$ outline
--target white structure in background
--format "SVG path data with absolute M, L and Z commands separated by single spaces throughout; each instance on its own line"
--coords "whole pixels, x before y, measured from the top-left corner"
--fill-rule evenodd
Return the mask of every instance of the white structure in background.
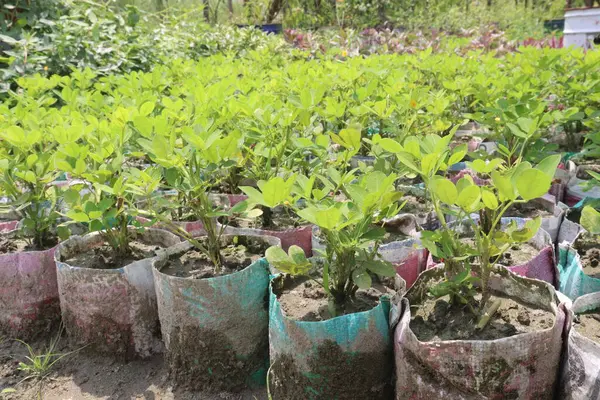
M 594 38 L 600 35 L 600 7 L 594 8 L 583 8 L 567 10 L 565 13 L 564 36 L 564 46 L 567 47 L 571 46 L 582 47 L 588 49 L 594 47 Z

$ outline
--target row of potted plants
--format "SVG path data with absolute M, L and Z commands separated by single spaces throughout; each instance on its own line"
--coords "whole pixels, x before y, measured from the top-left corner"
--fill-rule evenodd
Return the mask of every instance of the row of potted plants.
M 22 219 L 4 222 L 2 240 L 2 327 L 20 335 L 44 332 L 61 318 L 73 340 L 127 356 L 145 356 L 165 346 L 175 380 L 211 390 L 235 390 L 264 381 L 271 356 L 269 381 L 276 398 L 389 397 L 395 363 L 397 397 L 473 393 L 489 396 L 505 392 L 533 399 L 551 395 L 561 353 L 561 334 L 567 314 L 552 286 L 563 286 L 566 266 L 582 269 L 572 251 L 560 252 L 557 278 L 552 239 L 539 230 L 543 218 L 535 212 L 526 220 L 505 220 L 505 216 L 524 216 L 525 209 L 551 189 L 561 157 L 538 145 L 556 119 L 540 99 L 515 96 L 472 114 L 497 138 L 496 152 L 472 151 L 454 135 L 463 118 L 432 128 L 439 116 L 434 103 L 447 110 L 431 85 L 420 94 L 431 107 L 407 104 L 414 114 L 397 114 L 390 98 L 374 101 L 386 89 L 363 87 L 363 76 L 329 86 L 343 98 L 356 96 L 350 114 L 329 102 L 336 96 L 315 90 L 309 70 L 298 64 L 287 69 L 288 79 L 271 70 L 254 74 L 262 63 L 224 59 L 222 70 L 174 61 L 171 69 L 98 80 L 88 71 L 76 71 L 69 79 L 23 79 L 23 90 L 2 105 L 0 179 L 8 210 Z M 328 64 L 320 77 L 351 74 L 354 67 L 368 76 L 369 61 L 356 61 L 351 66 Z M 417 82 L 433 81 L 441 72 L 425 54 Z M 582 210 L 582 223 L 590 227 L 597 217 L 592 207 Z M 588 109 L 579 120 L 592 127 L 598 116 Z M 232 80 L 223 78 L 233 71 L 259 78 Z M 285 90 L 289 77 L 300 82 L 291 96 Z M 422 122 L 392 128 L 407 116 Z M 594 149 L 594 134 L 586 133 L 586 149 Z M 351 160 L 362 152 L 372 156 L 369 162 Z M 597 184 L 593 169 L 586 177 L 586 186 Z M 515 276 L 497 265 L 503 265 L 535 281 Z M 320 113 L 324 104 L 334 116 L 329 120 Z M 356 108 L 367 106 L 371 123 Z M 260 84 L 277 94 L 256 93 Z M 468 169 L 455 172 L 452 167 L 463 161 Z M 400 87 L 395 95 L 408 99 Z
M 436 301 L 430 313 L 438 307 L 445 307 L 444 315 L 455 310 L 472 325 L 475 339 L 498 314 L 497 299 L 488 307 L 492 293 L 508 295 L 531 290 L 531 284 L 551 294 L 522 300 L 553 313 L 558 329 L 561 317 L 551 286 L 519 279 L 492 267 L 511 246 L 531 240 L 541 224 L 541 217 L 525 222 L 522 227 L 510 223 L 502 229 L 502 217 L 514 203 L 524 203 L 544 195 L 550 187 L 560 156 L 549 156 L 534 167 L 521 159 L 497 158 L 485 163 L 469 162 L 472 174 L 466 174 L 454 183 L 442 173 L 466 155 L 466 146 L 449 147 L 454 135 L 414 137 L 405 140 L 381 139 L 382 158 L 396 157 L 396 173 L 385 173 L 374 169 L 350 170 L 331 168 L 324 174 L 304 175 L 290 170 L 241 189 L 248 199 L 223 208 L 208 192 L 229 175 L 225 173 L 229 160 L 222 144 L 225 138 L 215 135 L 207 146 L 201 135 L 182 136 L 184 146 L 172 147 L 160 139 L 142 143 L 154 165 L 143 169 L 128 167 L 114 142 L 89 140 L 51 149 L 37 146 L 44 142 L 38 137 L 19 154 L 16 143 L 33 139 L 15 128 L 4 139 L 13 146 L 13 168 L 5 170 L 4 184 L 29 200 L 22 207 L 26 217 L 15 230 L 32 238 L 32 245 L 51 247 L 34 261 L 21 258 L 19 267 L 30 278 L 52 282 L 51 271 L 56 271 L 62 316 L 71 337 L 105 350 L 146 355 L 160 347 L 155 338 L 158 314 L 174 375 L 207 388 L 234 389 L 249 383 L 248 379 L 220 382 L 211 366 L 217 359 L 231 362 L 222 372 L 229 375 L 234 368 L 252 372 L 252 380 L 259 382 L 264 375 L 267 316 L 264 300 L 269 281 L 268 263 L 261 259 L 263 252 L 272 266 L 287 274 L 273 281 L 270 304 L 272 375 L 274 391 L 281 393 L 303 393 L 308 388 L 322 395 L 343 389 L 324 376 L 322 360 L 366 344 L 377 347 L 369 357 L 380 359 L 383 370 L 363 382 L 365 394 L 379 387 L 383 396 L 389 389 L 391 341 L 387 308 L 395 309 L 404 330 L 414 322 L 421 334 L 439 336 L 434 317 L 411 319 L 407 306 Z M 406 168 L 421 178 L 442 228 L 420 233 L 421 243 L 446 266 L 423 274 L 401 302 L 377 301 L 386 294 L 397 300 L 404 284 L 396 269 L 380 252 L 389 230 L 398 233 L 402 228 L 392 223 L 401 210 L 402 195 L 394 186 Z M 288 246 L 288 254 L 277 246 L 277 240 L 246 237 L 228 229 L 230 221 L 271 216 L 277 212 L 319 227 L 319 238 L 324 244 L 321 261 L 309 262 L 300 246 Z M 44 264 L 54 249 L 51 238 L 65 228 L 82 226 L 97 232 L 65 241 L 54 254 L 57 266 Z M 358 131 L 345 131 L 330 136 L 339 143 L 338 158 L 346 163 L 358 150 Z M 47 202 L 48 193 L 58 193 L 57 185 L 46 175 L 51 160 L 75 179 L 55 201 Z M 358 340 L 362 332 L 350 335 L 344 327 L 354 316 L 362 320 L 358 327 L 375 326 L 381 340 Z M 202 237 L 173 222 L 172 214 L 183 210 L 201 221 Z M 467 222 L 473 245 L 465 245 L 463 233 L 446 222 L 448 215 Z M 294 300 L 285 302 L 286 296 L 314 299 L 313 309 L 304 306 L 294 321 Z M 318 377 L 293 388 L 287 384 L 311 371 Z M 346 360 L 355 372 L 369 364 L 359 357 Z M 396 361 L 397 371 L 413 368 L 414 359 Z M 307 337 L 326 344 L 309 351 Z M 157 195 L 157 189 L 166 186 L 177 193 Z M 560 345 L 554 345 L 547 357 L 559 357 Z M 45 323 L 46 310 L 41 310 L 36 303 L 33 307 Z M 481 392 L 499 390 L 500 386 L 472 389 Z M 171 233 L 148 227 L 157 224 L 169 229 Z M 322 330 L 310 322 L 325 320 Z M 40 175 L 26 175 L 25 165 Z M 42 299 L 42 304 L 57 304 L 55 299 Z M 299 337 L 297 349 L 288 339 Z M 532 378 L 550 384 L 550 377 Z M 231 326 L 245 328 L 232 335 Z M 58 226 L 60 214 L 69 219 Z M 207 356 L 205 349 L 213 350 L 214 357 Z M 247 326 L 239 322 L 252 317 Z M 246 312 L 252 303 L 256 312 Z M 213 324 L 224 332 L 209 328 Z

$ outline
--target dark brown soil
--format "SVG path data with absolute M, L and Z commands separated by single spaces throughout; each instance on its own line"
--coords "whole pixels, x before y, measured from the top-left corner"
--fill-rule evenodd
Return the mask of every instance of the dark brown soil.
M 384 225 L 383 227 L 386 231 L 384 236 L 380 243 L 383 244 L 391 243 L 395 242 L 402 241 L 409 239 L 410 237 L 400 232 L 401 226 Z M 322 232 L 323 231 L 319 231 L 317 235 L 322 243 L 325 243 L 325 238 Z M 373 229 L 377 227 L 377 225 L 373 225 Z
M 269 223 L 266 226 L 263 222 L 263 217 L 262 215 L 256 218 L 250 219 L 244 219 L 238 218 L 230 221 L 228 226 L 246 228 L 261 229 L 273 231 L 283 231 L 301 226 L 303 223 L 302 219 L 298 217 L 295 213 L 286 209 L 285 211 L 274 212 L 271 216 Z
M 518 243 L 513 245 L 499 257 L 497 263 L 501 265 L 509 267 L 512 266 L 516 266 L 525 264 L 530 261 L 541 252 L 529 243 Z M 464 239 L 463 241 L 474 247 L 475 245 L 473 239 Z M 495 260 L 496 257 L 492 257 L 492 261 Z
M 244 269 L 257 260 L 263 257 L 265 252 L 269 245 L 259 240 L 246 240 L 242 237 L 238 237 L 244 242 L 236 245 L 232 244 L 221 248 L 221 254 L 224 260 L 224 265 L 219 273 L 216 272 L 213 264 L 208 256 L 198 250 L 192 249 L 183 254 L 172 255 L 165 267 L 161 269 L 162 273 L 173 276 L 185 278 L 198 279 L 209 278 L 217 276 L 227 275 Z
M 323 321 L 335 317 L 329 312 L 328 299 L 323 287 L 319 284 L 320 280 L 316 281 L 308 278 L 297 278 L 293 279 L 286 275 L 285 280 L 274 281 L 274 289 L 277 295 L 282 308 L 286 316 L 292 319 L 300 321 Z M 381 296 L 385 294 L 393 295 L 395 293 L 393 280 L 389 279 L 382 279 L 382 283 L 377 281 L 377 277 L 373 277 L 373 284 L 371 288 L 365 290 L 360 288 L 356 293 L 355 297 L 348 300 L 337 312 L 337 316 L 370 310 L 379 304 Z
M 58 241 L 57 240 L 53 240 L 45 244 L 45 246 L 41 248 L 32 244 L 30 240 L 19 238 L 9 238 L 5 236 L 0 236 L 0 254 L 7 254 L 16 252 L 33 251 L 41 251 L 49 249 L 57 245 Z
M 511 246 L 499 259 L 498 264 L 506 266 L 515 266 L 525 264 L 530 261 L 540 253 L 540 250 L 536 249 L 535 247 L 528 243 L 519 243 Z
M 131 252 L 126 256 L 116 256 L 111 246 L 105 245 L 94 248 L 84 253 L 78 254 L 64 261 L 66 263 L 70 265 L 82 268 L 99 269 L 115 269 L 124 267 L 131 263 L 139 260 L 156 256 L 156 251 L 160 249 L 160 246 L 149 245 L 136 241 L 130 241 Z
M 600 279 L 600 241 L 599 239 L 588 234 L 584 234 L 577 239 L 574 246 L 580 256 L 581 263 L 585 274 L 591 277 Z
M 535 218 L 539 216 L 545 218 L 552 217 L 553 213 L 550 212 L 544 208 L 541 204 L 535 202 L 531 202 L 525 203 L 517 203 L 513 205 L 509 208 L 505 214 L 507 216 L 513 217 L 528 218 Z
M 575 319 L 574 327 L 578 333 L 600 344 L 600 310 L 597 310 L 591 313 L 578 314 Z
M 335 341 L 326 341 L 317 347 L 317 355 L 308 361 L 310 374 L 302 373 L 295 364 L 293 356 L 283 355 L 274 360 L 270 371 L 269 380 L 271 394 L 275 400 L 304 400 L 311 399 L 328 400 L 332 399 L 343 400 L 388 400 L 393 398 L 392 372 L 393 368 L 393 350 L 381 353 L 344 352 Z
M 587 160 L 589 161 L 585 161 L 581 162 L 580 168 L 578 168 L 577 174 L 577 178 L 586 180 L 591 179 L 591 175 L 586 172 L 590 170 L 597 173 L 600 173 L 600 165 L 599 163 L 598 165 L 596 160 Z
M 492 296 L 487 304 L 488 308 L 497 298 L 503 303 L 482 331 L 477 329 L 478 318 L 465 307 L 452 307 L 448 302 L 448 295 L 439 299 L 427 299 L 423 304 L 411 307 L 412 316 L 410 327 L 420 341 L 457 340 L 493 340 L 528 332 L 533 332 L 552 327 L 555 318 L 551 312 L 526 305 L 505 297 Z
M 148 359 L 125 361 L 117 359 L 110 355 L 99 355 L 87 348 L 73 347 L 68 345 L 64 337 L 59 343 L 55 353 L 73 353 L 55 364 L 46 378 L 41 380 L 35 379 L 23 380 L 28 374 L 17 369 L 20 361 L 26 362 L 27 350 L 23 344 L 6 337 L 0 339 L 0 391 L 5 388 L 14 388 L 17 392 L 0 396 L 6 400 L 31 400 L 40 398 L 44 400 L 127 400 L 131 399 L 162 400 L 267 400 L 266 390 L 262 388 L 235 394 L 225 392 L 210 394 L 204 391 L 191 391 L 181 387 L 176 388 L 170 383 L 168 365 L 162 355 L 156 355 Z M 42 340 L 30 343 L 36 352 L 42 352 L 47 346 L 48 340 L 57 334 L 49 334 Z
M 431 207 L 425 198 L 413 196 L 414 195 L 405 195 L 402 197 L 402 201 L 407 201 L 401 210 L 402 213 L 410 213 L 420 218 L 426 218 L 432 209 Z
M 188 390 L 203 390 L 209 392 L 216 392 L 220 391 L 235 392 L 264 383 L 268 366 L 268 331 L 263 336 L 262 341 L 251 355 L 242 355 L 236 354 L 230 341 L 224 333 L 193 326 L 186 326 L 182 332 L 177 328 L 171 335 L 171 348 L 168 359 L 172 378 L 177 385 Z

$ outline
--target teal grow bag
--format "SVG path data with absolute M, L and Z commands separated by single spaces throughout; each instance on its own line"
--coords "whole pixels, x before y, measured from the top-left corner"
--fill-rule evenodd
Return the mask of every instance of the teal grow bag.
M 182 384 L 194 389 L 211 392 L 218 391 L 236 392 L 247 387 L 265 386 L 268 363 L 268 305 L 267 300 L 269 280 L 268 262 L 261 258 L 242 270 L 226 275 L 200 279 L 183 278 L 162 273 L 158 262 L 153 270 L 161 328 L 171 375 L 177 384 Z M 171 255 L 179 255 L 192 248 L 191 243 L 185 242 L 169 249 Z M 255 236 L 270 245 L 280 245 L 279 239 Z M 239 240 L 244 240 L 249 236 L 238 236 Z
M 565 244 L 559 246 L 559 260 L 558 264 L 559 276 L 559 290 L 572 300 L 584 295 L 596 292 L 600 292 L 600 279 L 594 278 L 587 275 L 583 271 L 579 255 L 575 249 Z
M 384 296 L 377 306 L 368 311 L 349 314 L 323 321 L 299 321 L 288 318 L 282 309 L 281 305 L 271 287 L 269 317 L 270 360 L 269 389 L 274 400 L 311 400 L 390 399 L 393 395 L 392 377 L 393 373 L 393 356 L 392 337 L 389 323 L 390 299 Z

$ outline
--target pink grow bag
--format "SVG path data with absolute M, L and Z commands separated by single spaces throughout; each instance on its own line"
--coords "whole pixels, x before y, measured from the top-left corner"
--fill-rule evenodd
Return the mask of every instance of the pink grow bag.
M 391 321 L 393 327 L 398 320 L 394 338 L 394 347 L 396 370 L 396 399 L 425 399 L 479 400 L 488 399 L 510 399 L 549 400 L 553 398 L 560 360 L 565 316 L 564 305 L 559 304 L 555 290 L 548 283 L 523 278 L 502 269 L 491 277 L 490 286 L 493 290 L 527 303 L 550 310 L 556 316 L 551 328 L 494 340 L 434 340 L 421 343 L 410 328 L 411 313 L 410 306 L 417 304 L 426 292 L 429 279 L 438 279 L 443 270 L 433 269 L 423 273 L 413 288 L 402 301 L 392 313 L 396 318 Z
M 56 272 L 53 258 L 56 247 L 47 250 L 18 252 L 0 255 L 0 330 L 12 337 L 27 339 L 46 332 L 52 328 L 60 319 L 60 308 Z M 15 229 L 18 221 L 0 222 L 0 231 L 7 235 Z
M 228 227 L 226 228 L 225 233 L 229 234 L 240 235 L 263 236 L 270 236 L 278 238 L 281 240 L 281 246 L 286 252 L 291 245 L 296 245 L 303 249 L 308 258 L 312 255 L 312 225 L 297 227 L 278 231 L 250 228 Z

